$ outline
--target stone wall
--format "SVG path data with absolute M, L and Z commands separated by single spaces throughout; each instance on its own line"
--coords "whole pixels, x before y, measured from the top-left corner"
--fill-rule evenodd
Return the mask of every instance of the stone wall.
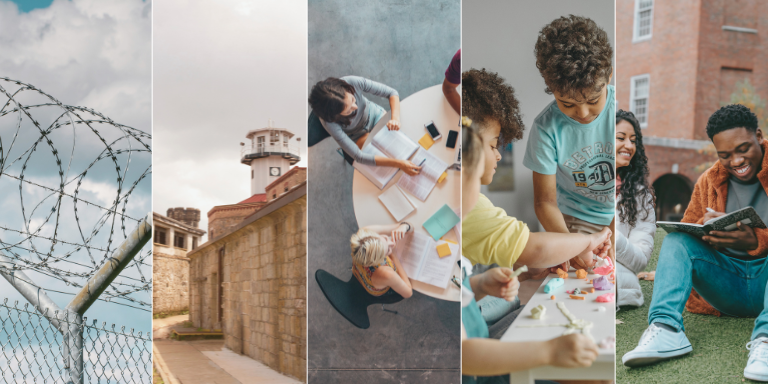
M 262 202 L 255 202 L 257 203 L 239 204 L 216 206 L 208 212 L 208 238 L 209 242 L 218 238 L 227 233 L 231 232 L 233 228 L 237 227 L 247 217 L 262 207 L 266 203 Z
M 164 313 L 181 311 L 189 309 L 189 287 L 188 283 L 189 275 L 189 259 L 185 257 L 173 256 L 160 253 L 153 253 L 153 313 Z
M 229 233 L 204 245 L 190 253 L 190 319 L 196 327 L 207 329 L 223 329 L 226 348 L 251 357 L 284 374 L 306 381 L 306 184 L 268 204 Z M 219 296 L 224 307 L 219 319 Z

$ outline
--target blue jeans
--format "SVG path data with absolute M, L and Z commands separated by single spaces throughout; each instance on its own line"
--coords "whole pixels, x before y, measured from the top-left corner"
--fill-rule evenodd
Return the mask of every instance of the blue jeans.
M 757 317 L 751 340 L 761 333 L 768 334 L 768 297 L 766 293 L 768 278 L 768 271 L 765 258 L 748 261 L 731 258 L 716 250 L 701 240 L 685 233 L 671 233 L 664 239 L 659 257 L 648 318 L 649 324 L 656 322 L 666 324 L 680 331 L 684 330 L 682 312 L 692 288 L 722 314 L 737 317 Z

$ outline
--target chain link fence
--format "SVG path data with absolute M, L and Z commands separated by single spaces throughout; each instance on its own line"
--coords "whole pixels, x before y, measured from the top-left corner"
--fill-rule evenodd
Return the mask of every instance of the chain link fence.
M 66 379 L 67 367 L 63 357 L 68 355 L 62 334 L 46 317 L 38 313 L 28 303 L 21 306 L 4 302 L 0 306 L 0 379 L 4 383 L 67 383 Z M 132 329 L 128 332 L 123 328 L 116 330 L 113 324 L 109 329 L 104 322 L 99 327 L 95 320 L 88 324 L 88 320 L 84 318 L 83 324 L 76 324 L 66 320 L 65 315 L 56 313 L 51 317 L 70 327 L 72 335 L 82 331 L 84 354 L 84 378 L 86 383 L 113 384 L 141 384 L 150 383 L 152 379 L 151 333 L 135 333 Z

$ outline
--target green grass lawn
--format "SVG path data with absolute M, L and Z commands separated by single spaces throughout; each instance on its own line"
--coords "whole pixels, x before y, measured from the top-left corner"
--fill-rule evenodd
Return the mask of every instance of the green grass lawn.
M 640 368 L 627 368 L 621 362 L 621 357 L 636 346 L 641 335 L 647 326 L 647 316 L 653 289 L 653 281 L 640 280 L 645 302 L 642 307 L 622 307 L 617 313 L 617 318 L 625 323 L 616 325 L 617 340 L 616 349 L 617 383 L 636 383 L 640 384 L 659 383 L 729 383 L 754 382 L 743 378 L 743 370 L 749 356 L 745 344 L 749 341 L 755 318 L 734 318 L 692 314 L 685 311 L 683 315 L 686 335 L 693 345 L 693 352 L 679 358 Z M 662 241 L 666 234 L 663 230 L 658 230 L 655 239 L 655 248 L 646 270 L 651 271 L 655 270 Z

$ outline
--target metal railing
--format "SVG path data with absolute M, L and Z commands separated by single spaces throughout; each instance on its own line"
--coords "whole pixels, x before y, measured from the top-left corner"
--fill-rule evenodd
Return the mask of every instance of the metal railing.
M 128 332 L 123 328 L 116 330 L 114 324 L 108 329 L 105 322 L 99 327 L 94 319 L 89 326 L 85 317 L 80 321 L 70 321 L 65 311 L 50 313 L 39 308 L 30 308 L 29 303 L 21 306 L 17 303 L 9 305 L 6 299 L 0 306 L 0 383 L 67 383 L 71 370 L 60 356 L 67 354 L 67 338 L 82 336 L 84 359 L 78 374 L 88 383 L 118 383 L 141 384 L 150 383 L 152 379 L 151 356 L 151 333 L 136 332 L 132 329 Z M 62 326 L 70 330 L 66 335 L 59 331 Z M 58 325 L 48 319 L 53 319 Z
M 243 146 L 241 150 L 241 158 L 248 156 L 258 157 L 276 153 L 291 155 L 298 157 L 300 157 L 300 145 L 277 143 L 273 145 L 271 144 L 254 144 L 250 146 Z

